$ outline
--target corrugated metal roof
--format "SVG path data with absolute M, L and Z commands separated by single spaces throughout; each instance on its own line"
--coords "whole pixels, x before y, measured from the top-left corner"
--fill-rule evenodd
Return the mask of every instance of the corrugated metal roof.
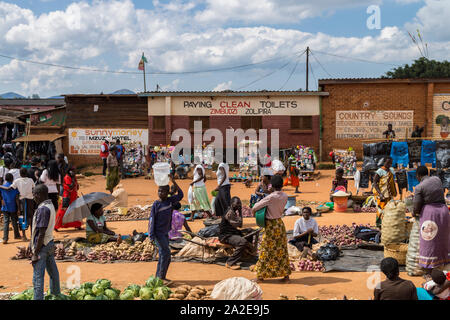
M 326 96 L 330 95 L 326 92 L 320 91 L 272 91 L 268 90 L 258 91 L 234 91 L 228 90 L 226 91 L 154 91 L 150 92 L 138 93 L 139 96 L 144 97 L 150 97 L 173 96 L 264 96 L 268 95 L 273 96 Z
M 61 106 L 65 105 L 65 100 L 63 99 L 0 99 L 0 106 Z
M 30 135 L 17 138 L 18 139 L 13 140 L 13 142 L 31 142 L 48 141 L 52 142 L 58 140 L 58 139 L 66 137 L 66 135 L 62 134 L 30 134 Z
M 386 78 L 337 78 L 333 79 L 319 79 L 319 85 L 325 84 L 348 83 L 428 83 L 433 82 L 450 83 L 450 78 L 432 78 L 428 79 L 422 78 L 408 78 L 404 79 L 396 78 L 398 79 Z

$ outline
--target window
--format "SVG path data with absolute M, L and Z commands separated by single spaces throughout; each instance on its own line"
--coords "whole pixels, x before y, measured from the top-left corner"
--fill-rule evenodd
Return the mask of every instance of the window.
M 202 123 L 202 130 L 208 130 L 209 128 L 209 117 L 207 116 L 193 116 L 189 117 L 190 126 L 190 130 L 194 130 L 194 122 L 199 121 L 203 122 Z
M 241 118 L 241 128 L 244 130 L 250 129 L 254 129 L 257 130 L 262 129 L 262 116 L 252 117 L 245 116 Z
M 312 116 L 292 116 L 291 119 L 291 129 L 296 130 L 311 130 L 313 129 L 312 124 Z
M 164 130 L 165 128 L 165 116 L 154 116 L 153 119 L 153 130 Z

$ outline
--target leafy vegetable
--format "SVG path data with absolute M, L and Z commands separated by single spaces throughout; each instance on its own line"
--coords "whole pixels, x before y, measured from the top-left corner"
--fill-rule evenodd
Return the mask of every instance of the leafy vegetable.
M 85 282 L 87 283 L 83 283 L 80 287 L 82 289 L 92 289 L 92 288 L 94 284 L 95 283 L 89 282 Z
M 146 287 L 153 288 L 162 287 L 164 285 L 162 280 L 161 279 L 157 277 L 151 276 L 146 282 Z
M 104 289 L 101 285 L 100 283 L 97 283 L 93 286 L 92 291 L 95 296 L 103 295 L 102 294 L 104 293 Z
M 110 300 L 118 300 L 119 296 L 119 294 L 115 291 L 111 289 L 107 289 L 104 291 L 104 295 Z
M 130 285 L 124 290 L 129 290 L 133 292 L 134 296 L 135 297 L 139 297 L 139 292 L 141 288 L 139 285 L 138 285 L 132 284 L 134 285 Z
M 142 300 L 151 300 L 153 297 L 153 292 L 152 288 L 146 287 L 142 287 L 140 290 L 139 295 Z
M 28 300 L 27 296 L 23 293 L 19 293 L 21 294 L 14 295 L 14 296 L 9 299 L 11 300 Z
M 97 298 L 91 295 L 86 295 L 83 300 L 94 300 Z
M 123 291 L 119 298 L 121 299 L 119 300 L 134 300 L 134 293 L 130 290 L 127 290 Z
M 102 294 L 100 295 L 99 295 L 94 299 L 97 300 L 110 300 L 106 295 Z
M 96 284 L 99 284 L 104 290 L 106 289 L 110 289 L 111 287 L 111 281 L 106 279 L 99 279 L 101 280 L 97 280 Z
M 171 293 L 170 289 L 166 287 L 159 287 L 155 289 L 153 293 L 153 296 L 155 300 L 167 300 L 169 296 Z

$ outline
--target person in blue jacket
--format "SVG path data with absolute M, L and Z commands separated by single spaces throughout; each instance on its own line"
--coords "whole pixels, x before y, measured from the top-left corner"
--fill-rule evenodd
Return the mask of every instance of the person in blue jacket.
M 3 232 L 4 230 L 3 240 L 3 244 L 7 244 L 9 239 L 9 225 L 11 221 L 14 233 L 14 239 L 21 239 L 18 223 L 18 217 L 17 215 L 19 199 L 19 191 L 15 189 L 4 190 L 0 189 L 2 205 L 1 210 L 4 216 L 4 225 Z M 10 187 L 13 182 L 13 175 L 8 172 L 5 176 L 5 187 Z
M 175 203 L 176 204 L 182 200 L 184 195 L 183 192 L 174 179 L 173 175 L 170 175 L 170 179 L 177 190 L 177 192 L 170 196 L 170 189 L 169 185 L 165 186 L 160 186 L 158 189 L 158 195 L 159 199 L 154 202 L 152 206 L 149 222 L 149 238 L 155 242 L 159 250 L 159 257 L 157 267 L 156 276 L 161 279 L 167 284 L 171 282 L 166 277 L 171 260 L 171 254 L 169 244 L 169 233 L 171 229 L 172 221 L 172 214 Z

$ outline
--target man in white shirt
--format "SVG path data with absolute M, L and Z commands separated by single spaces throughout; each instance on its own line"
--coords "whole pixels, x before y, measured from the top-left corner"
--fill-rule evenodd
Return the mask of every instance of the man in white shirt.
M 9 171 L 11 167 L 12 162 L 8 157 L 5 161 L 4 159 L 4 166 L 0 167 L 0 181 L 2 185 L 5 180 L 6 174 L 10 172 Z
M 302 218 L 298 219 L 295 223 L 293 236 L 295 237 L 288 242 L 295 246 L 301 252 L 307 251 L 305 254 L 312 248 L 312 245 L 318 243 L 315 237 L 317 237 L 319 233 L 318 225 L 315 219 L 311 218 L 312 210 L 310 207 L 304 207 L 302 211 Z
M 15 180 L 12 185 L 8 187 L 0 186 L 1 189 L 8 190 L 12 188 L 18 190 L 20 195 L 20 214 L 27 220 L 27 225 L 31 227 L 35 208 L 35 204 L 33 194 L 33 192 L 35 185 L 34 181 L 28 177 L 28 172 L 26 168 L 20 168 L 20 175 L 21 177 Z M 23 231 L 23 240 L 27 240 L 25 230 L 21 230 Z

